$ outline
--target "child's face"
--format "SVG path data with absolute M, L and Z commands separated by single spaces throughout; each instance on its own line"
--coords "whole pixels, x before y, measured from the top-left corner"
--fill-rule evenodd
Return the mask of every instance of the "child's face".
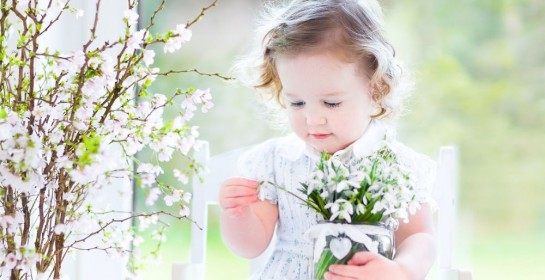
M 277 58 L 276 66 L 283 87 L 282 98 L 286 106 L 291 127 L 296 134 L 308 144 L 320 152 L 325 151 L 332 153 L 341 150 L 360 138 L 370 123 L 371 117 L 377 110 L 369 92 L 369 81 L 359 69 L 357 64 L 347 63 L 328 52 L 313 52 L 300 54 L 293 56 L 281 56 Z

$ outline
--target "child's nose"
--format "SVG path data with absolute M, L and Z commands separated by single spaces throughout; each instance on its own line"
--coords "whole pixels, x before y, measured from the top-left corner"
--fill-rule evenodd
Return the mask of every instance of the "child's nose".
M 325 115 L 318 111 L 313 110 L 309 110 L 306 115 L 306 124 L 310 126 L 323 125 L 327 123 L 327 119 L 325 116 Z

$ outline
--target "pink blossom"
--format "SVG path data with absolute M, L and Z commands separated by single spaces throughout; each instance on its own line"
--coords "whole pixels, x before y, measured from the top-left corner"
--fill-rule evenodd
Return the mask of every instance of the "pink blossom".
M 5 257 L 4 261 L 5 263 L 5 267 L 9 269 L 14 269 L 18 262 L 18 259 L 14 253 L 10 253 Z

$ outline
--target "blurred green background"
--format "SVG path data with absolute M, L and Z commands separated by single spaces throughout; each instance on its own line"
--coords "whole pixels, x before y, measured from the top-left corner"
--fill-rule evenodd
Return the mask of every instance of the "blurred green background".
M 409 106 L 410 111 L 399 123 L 398 138 L 420 152 L 436 157 L 440 145 L 455 144 L 460 151 L 460 200 L 455 245 L 455 266 L 472 270 L 475 279 L 542 279 L 545 269 L 541 264 L 545 259 L 545 146 L 545 91 L 541 82 L 545 79 L 545 1 L 539 0 L 391 0 L 382 2 L 388 36 L 395 46 L 398 55 L 415 77 L 416 87 Z M 158 80 L 150 91 L 169 95 L 177 88 L 210 88 L 216 105 L 209 113 L 198 115 L 193 122 L 200 127 L 201 139 L 209 141 L 212 155 L 265 140 L 282 134 L 268 126 L 252 91 L 236 83 L 228 83 L 216 78 L 187 74 Z M 234 60 L 250 47 L 253 22 L 263 1 L 241 0 L 222 0 L 193 27 L 193 39 L 173 55 L 165 56 L 161 49 L 157 49 L 156 65 L 162 69 L 190 69 L 227 74 Z M 207 279 L 243 279 L 248 269 L 247 262 L 235 256 L 224 246 L 218 231 L 218 208 L 210 208 L 207 260 Z M 172 262 L 185 262 L 189 260 L 190 222 L 173 222 L 167 234 L 167 242 L 161 253 L 163 261 L 160 265 L 149 264 L 144 279 L 169 279 Z M 164 31 L 194 18 L 211 0 L 187 1 L 169 1 L 158 19 L 157 31 Z M 141 18 L 145 22 L 160 1 L 142 1 Z M 141 194 L 137 207 L 144 208 Z M 152 249 L 153 245 L 145 243 L 144 248 Z M 175 184 L 174 178 L 163 178 Z

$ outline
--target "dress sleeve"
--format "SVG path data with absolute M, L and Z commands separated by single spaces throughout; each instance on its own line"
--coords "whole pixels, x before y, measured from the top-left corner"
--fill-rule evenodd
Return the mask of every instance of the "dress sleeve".
M 259 198 L 262 200 L 267 200 L 274 204 L 278 204 L 278 198 L 277 189 L 271 183 L 275 182 L 274 170 L 275 140 L 270 140 L 265 142 L 252 147 L 251 147 L 240 156 L 237 162 L 237 176 L 253 180 L 263 182 L 259 188 Z
M 433 197 L 433 193 L 436 186 L 436 180 L 437 166 L 436 162 L 427 156 L 419 154 L 416 154 L 414 169 L 415 180 L 415 184 L 416 192 L 419 198 L 422 203 L 429 203 L 433 210 L 436 210 L 437 204 Z
M 398 142 L 397 148 L 400 162 L 406 166 L 411 171 L 413 178 L 412 178 L 417 199 L 421 203 L 428 203 L 434 211 L 437 209 L 437 204 L 433 196 L 434 189 L 436 188 L 436 180 L 437 166 L 436 162 L 426 155 L 418 153 L 402 144 Z

